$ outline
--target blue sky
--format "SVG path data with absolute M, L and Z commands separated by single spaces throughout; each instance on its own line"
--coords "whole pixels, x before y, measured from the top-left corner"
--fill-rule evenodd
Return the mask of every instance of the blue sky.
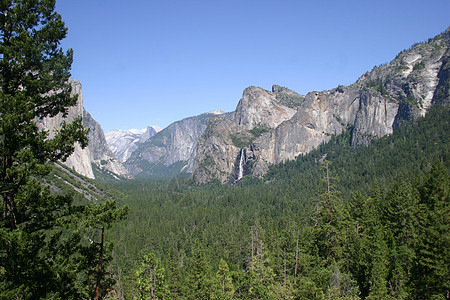
M 126 0 L 57 0 L 56 9 L 62 16 L 69 30 L 67 38 L 61 43 L 64 49 L 73 48 L 75 53 L 72 68 L 72 77 L 82 82 L 85 107 L 102 126 L 105 132 L 114 129 L 145 128 L 148 124 L 164 127 L 177 120 L 217 109 L 228 111 L 234 110 L 246 87 L 254 85 L 270 90 L 273 84 L 284 86 L 302 94 L 334 88 L 339 84 L 348 85 L 374 66 L 390 61 L 402 50 L 408 48 L 415 42 L 421 42 L 442 32 L 450 25 L 450 0 L 335 1 L 247 0 Z

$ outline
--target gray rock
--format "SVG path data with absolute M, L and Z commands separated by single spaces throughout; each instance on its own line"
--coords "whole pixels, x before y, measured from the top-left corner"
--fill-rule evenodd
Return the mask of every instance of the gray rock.
M 156 134 L 159 130 L 155 129 L 155 126 L 147 126 L 147 128 L 145 132 L 139 137 L 139 143 L 141 144 L 145 142 L 150 138 Z
M 215 116 L 217 112 L 212 112 L 184 119 L 173 123 L 150 138 L 136 149 L 125 163 L 125 166 L 131 174 L 143 177 L 148 176 L 164 176 L 175 175 L 181 172 L 191 173 L 193 168 L 198 139 L 205 130 L 211 117 Z
M 80 82 L 73 79 L 69 79 L 69 83 L 73 86 L 71 96 L 78 95 L 78 100 L 75 106 L 69 108 L 67 115 L 63 118 L 62 113 L 52 118 L 46 118 L 42 120 L 37 120 L 38 126 L 49 131 L 49 137 L 54 136 L 55 131 L 60 129 L 63 121 L 70 123 L 77 117 L 83 116 L 83 124 L 86 128 L 90 128 L 89 139 L 89 146 L 83 149 L 77 144 L 75 144 L 75 152 L 63 163 L 68 167 L 80 174 L 91 179 L 95 178 L 94 173 L 92 168 L 92 164 L 102 165 L 101 168 L 109 171 L 120 177 L 129 177 L 128 173 L 121 163 L 117 160 L 109 149 L 104 136 L 103 131 L 100 126 L 85 110 L 83 106 L 83 102 L 82 87 Z
M 282 104 L 278 101 L 276 93 L 267 91 L 258 87 L 251 86 L 244 90 L 243 95 L 237 106 L 232 118 L 234 122 L 250 130 L 256 127 L 269 128 L 275 128 L 283 122 L 290 119 L 295 113 L 295 109 L 289 107 Z
M 128 172 L 119 160 L 115 156 L 108 146 L 104 133 L 99 123 L 95 121 L 89 113 L 85 109 L 83 115 L 83 124 L 85 128 L 89 128 L 90 130 L 88 135 L 89 141 L 88 149 L 89 153 L 90 161 L 96 165 L 99 169 L 107 171 L 124 178 L 131 178 Z
M 135 130 L 112 130 L 106 133 L 105 136 L 108 144 L 110 148 L 114 154 L 122 163 L 126 161 L 137 148 L 151 137 L 155 135 L 161 128 L 154 126 L 148 126 L 145 132 L 141 134 Z
M 207 128 L 204 133 L 198 140 L 198 147 L 194 162 L 194 171 L 192 177 L 196 183 L 205 183 L 209 181 L 213 178 L 219 179 L 223 183 L 235 181 L 236 163 L 241 147 L 237 144 L 242 140 L 248 140 L 252 138 L 251 133 L 243 127 L 230 120 L 223 118 L 215 117 L 210 120 Z

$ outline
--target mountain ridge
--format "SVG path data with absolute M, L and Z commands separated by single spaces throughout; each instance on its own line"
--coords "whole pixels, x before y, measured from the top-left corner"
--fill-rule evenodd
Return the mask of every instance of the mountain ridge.
M 233 112 L 226 113 L 217 110 L 177 121 L 159 131 L 149 126 L 143 135 L 131 130 L 112 132 L 105 134 L 93 120 L 84 125 L 99 134 L 91 137 L 93 145 L 88 149 L 77 149 L 66 165 L 89 178 L 93 178 L 92 163 L 102 169 L 130 179 L 130 174 L 138 177 L 173 176 L 182 173 L 190 173 L 195 183 L 205 183 L 216 178 L 225 183 L 234 183 L 244 175 L 263 176 L 271 165 L 285 162 L 307 153 L 345 130 L 351 130 L 351 144 L 355 147 L 367 145 L 374 139 L 390 134 L 404 123 L 413 121 L 426 114 L 431 105 L 438 104 L 448 105 L 450 101 L 449 92 L 449 60 L 450 28 L 445 32 L 400 52 L 391 62 L 376 67 L 360 76 L 353 84 L 324 91 L 311 91 L 304 96 L 282 86 L 274 85 L 271 92 L 252 85 L 245 89 Z M 92 119 L 82 106 L 81 84 L 73 80 L 74 88 L 81 100 L 72 115 L 80 115 L 80 110 L 86 120 Z M 52 121 L 42 127 L 57 129 L 56 121 Z M 102 147 L 108 139 L 109 147 Z M 124 134 L 120 143 L 120 134 Z M 95 156 L 96 152 L 103 154 Z
M 440 101 L 448 104 L 448 68 L 450 29 L 424 43 L 417 44 L 407 50 L 402 51 L 388 64 L 376 67 L 371 71 L 364 74 L 353 84 L 346 87 L 342 86 L 326 91 L 308 93 L 293 116 L 263 133 L 246 145 L 242 145 L 231 154 L 224 156 L 223 148 L 233 133 L 213 131 L 203 133 L 208 142 L 199 143 L 197 162 L 193 174 L 194 181 L 199 184 L 204 183 L 216 178 L 223 183 L 232 182 L 238 171 L 244 170 L 244 174 L 263 175 L 267 172 L 270 165 L 292 160 L 298 156 L 309 152 L 330 139 L 331 135 L 336 135 L 347 129 L 352 129 L 351 144 L 355 147 L 369 144 L 371 140 L 391 133 L 404 122 L 410 122 L 425 114 L 431 105 L 436 102 L 435 94 L 440 93 L 445 99 Z M 238 105 L 246 105 L 248 111 L 252 111 L 251 104 L 246 104 L 247 100 L 244 96 Z M 241 126 L 241 119 L 233 118 L 236 124 L 247 130 L 253 126 Z M 221 160 L 211 160 L 210 157 L 221 157 Z M 210 166 L 209 161 L 215 161 L 215 167 Z M 235 165 L 230 172 L 229 164 Z M 210 172 L 213 167 L 218 170 Z
M 148 139 L 137 148 L 124 163 L 128 171 L 134 176 L 142 177 L 155 176 L 169 176 L 185 172 L 192 173 L 193 161 L 195 156 L 198 138 L 206 128 L 210 118 L 214 116 L 221 115 L 222 112 L 218 110 L 192 117 L 189 117 L 173 123 Z M 166 172 L 167 170 L 171 170 L 169 175 Z

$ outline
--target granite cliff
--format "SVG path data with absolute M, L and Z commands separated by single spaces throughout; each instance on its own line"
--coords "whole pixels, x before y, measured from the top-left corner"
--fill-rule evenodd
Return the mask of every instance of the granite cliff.
M 233 183 L 239 180 L 239 166 L 236 166 L 236 162 L 232 158 L 240 159 L 241 143 L 248 144 L 254 138 L 251 132 L 240 126 L 231 120 L 225 118 L 215 117 L 210 120 L 204 134 L 199 137 L 198 143 L 198 147 L 193 166 L 195 171 L 193 174 L 194 181 L 198 183 L 205 183 L 214 177 L 222 182 L 226 182 Z
M 61 114 L 51 118 L 47 118 L 37 121 L 38 125 L 42 128 L 49 131 L 50 137 L 54 134 L 55 130 L 58 130 L 62 121 L 71 122 L 78 116 L 82 116 L 84 127 L 90 129 L 89 136 L 89 146 L 83 149 L 77 144 L 75 146 L 75 152 L 63 163 L 68 167 L 81 175 L 94 179 L 95 177 L 92 165 L 93 163 L 100 169 L 116 177 L 130 177 L 127 171 L 114 155 L 107 145 L 103 131 L 100 126 L 83 107 L 83 99 L 81 83 L 71 78 L 69 81 L 72 87 L 71 95 L 78 95 L 78 100 L 76 105 L 69 108 L 67 116 L 64 119 Z
M 90 161 L 91 163 L 96 165 L 99 169 L 117 178 L 117 176 L 127 178 L 131 178 L 128 172 L 119 160 L 115 156 L 108 146 L 104 133 L 99 123 L 95 121 L 87 111 L 83 109 L 83 123 L 85 128 L 89 128 L 90 130 L 88 135 L 89 141 L 88 149 Z
M 265 174 L 270 165 L 294 159 L 298 156 L 309 152 L 320 144 L 328 141 L 332 135 L 338 134 L 345 130 L 350 130 L 352 135 L 351 142 L 354 147 L 368 144 L 371 140 L 391 133 L 405 122 L 411 122 L 420 116 L 424 116 L 431 105 L 437 103 L 449 105 L 449 56 L 450 30 L 448 30 L 425 43 L 417 44 L 407 50 L 401 52 L 388 64 L 378 66 L 363 75 L 353 84 L 347 87 L 341 86 L 328 91 L 312 92 L 303 97 L 289 90 L 274 86 L 271 92 L 254 87 L 247 88 L 230 120 L 219 121 L 214 119 L 199 141 L 192 178 L 198 183 L 204 183 L 216 178 L 223 182 L 234 182 L 244 175 L 251 174 L 258 176 Z
M 204 183 L 213 178 L 218 179 L 222 182 L 235 183 L 245 175 L 251 173 L 251 169 L 256 160 L 253 143 L 262 134 L 276 128 L 285 121 L 291 119 L 296 112 L 296 108 L 304 101 L 304 97 L 284 87 L 274 85 L 271 92 L 261 88 L 252 86 L 245 89 L 235 111 L 227 118 L 216 117 L 211 120 L 205 132 L 199 139 L 193 167 L 193 180 L 198 183 Z
M 272 92 L 267 91 L 258 87 L 251 86 L 244 90 L 243 95 L 237 106 L 235 111 L 232 116 L 232 120 L 237 124 L 249 130 L 250 130 L 256 127 L 267 128 L 275 128 L 283 122 L 290 119 L 295 114 L 296 110 L 282 103 L 282 99 L 297 98 L 298 100 L 298 105 L 303 99 L 303 97 L 287 89 L 276 86 L 273 87 Z
M 148 139 L 137 147 L 124 164 L 130 174 L 140 177 L 157 176 L 171 176 L 184 172 L 191 173 L 193 168 L 193 163 L 197 147 L 198 138 L 205 130 L 211 117 L 224 113 L 220 111 L 215 111 L 197 116 L 188 118 L 175 122 Z

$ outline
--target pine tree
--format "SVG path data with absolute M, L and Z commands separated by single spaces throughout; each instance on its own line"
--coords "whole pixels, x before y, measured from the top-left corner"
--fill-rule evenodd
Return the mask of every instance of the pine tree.
M 231 274 L 228 265 L 225 260 L 221 259 L 219 263 L 218 270 L 216 274 L 216 278 L 218 283 L 218 288 L 216 288 L 215 298 L 220 299 L 233 299 L 234 289 Z
M 255 226 L 252 226 L 250 234 L 251 234 L 251 255 L 248 264 L 247 272 L 249 281 L 249 294 L 252 298 L 259 299 L 267 298 L 270 290 L 269 289 L 270 285 L 274 282 L 274 273 L 272 269 L 269 265 L 269 261 L 267 257 L 267 252 L 264 245 L 264 232 L 258 220 L 257 219 Z
M 205 250 L 203 245 L 199 239 L 195 239 L 192 251 L 192 257 L 190 263 L 190 269 L 188 274 L 187 283 L 186 297 L 189 299 L 209 299 L 211 295 L 212 291 L 211 268 L 206 256 Z
M 87 214 L 87 206 L 75 205 L 72 196 L 51 193 L 44 179 L 49 173 L 54 162 L 67 159 L 74 151 L 74 145 L 77 141 L 82 148 L 88 146 L 87 131 L 83 128 L 81 117 L 70 123 L 62 122 L 60 130 L 49 136 L 48 132 L 39 128 L 36 122 L 60 114 L 66 116 L 68 108 L 76 104 L 77 95 L 71 96 L 71 86 L 68 82 L 73 54 L 72 49 L 64 53 L 60 47 L 60 41 L 66 36 L 67 30 L 59 14 L 55 12 L 55 0 L 6 0 L 0 2 L 0 193 L 1 200 L 0 207 L 0 299 L 31 299 L 50 298 L 79 299 L 87 296 L 86 287 L 78 280 L 89 272 L 83 262 L 87 258 L 85 233 L 78 227 Z M 109 205 L 103 213 L 115 211 Z
M 387 195 L 383 213 L 383 221 L 386 227 L 386 239 L 389 250 L 390 270 L 389 269 L 388 284 L 390 293 L 399 297 L 407 297 L 408 293 L 408 289 L 407 285 L 411 278 L 411 273 L 416 252 L 419 225 L 418 221 L 419 203 L 419 197 L 416 189 L 408 182 L 402 181 L 391 188 Z
M 324 174 L 322 182 L 323 189 L 318 194 L 315 210 L 313 213 L 312 221 L 314 224 L 315 246 L 317 250 L 317 254 L 328 264 L 343 258 L 345 249 L 347 229 L 348 214 L 344 206 L 340 197 L 340 193 L 332 181 L 337 180 L 330 175 L 330 161 L 325 161 L 321 163 Z
M 140 295 L 140 299 L 166 299 L 170 298 L 169 290 L 165 282 L 165 271 L 162 267 L 160 262 L 153 253 L 150 253 L 144 257 L 144 260 L 141 266 L 137 272 L 138 284 L 139 291 Z
M 417 255 L 413 272 L 413 285 L 418 296 L 422 298 L 430 297 L 434 295 L 438 298 L 449 298 L 450 290 L 450 207 L 449 195 L 450 179 L 448 172 L 441 162 L 435 162 L 430 173 L 428 174 L 424 183 L 420 188 L 420 195 L 423 213 L 420 216 L 419 224 L 420 232 L 420 242 L 417 248 Z

